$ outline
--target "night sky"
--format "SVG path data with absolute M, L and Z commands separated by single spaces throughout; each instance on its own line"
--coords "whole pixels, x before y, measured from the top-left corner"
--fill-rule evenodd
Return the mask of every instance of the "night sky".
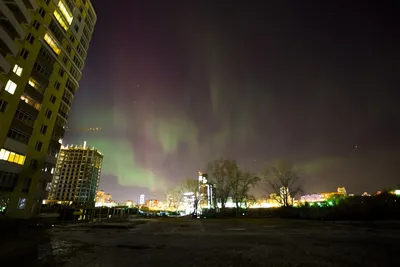
M 76 96 L 69 119 L 69 128 L 102 127 L 104 131 L 94 133 L 70 132 L 66 135 L 64 144 L 87 142 L 99 148 L 105 155 L 100 188 L 112 194 L 117 201 L 131 199 L 138 202 L 139 194 L 153 195 L 154 187 L 160 200 L 164 190 L 187 178 L 196 178 L 198 170 L 203 170 L 209 161 L 223 157 L 237 160 L 240 165 L 256 173 L 267 164 L 278 158 L 287 158 L 303 170 L 305 192 L 335 191 L 338 186 L 345 186 L 348 191 L 356 193 L 371 192 L 400 184 L 400 107 L 399 102 L 400 52 L 399 19 L 396 15 L 394 4 L 369 5 L 366 1 L 143 1 L 92 1 L 98 18 L 80 88 Z

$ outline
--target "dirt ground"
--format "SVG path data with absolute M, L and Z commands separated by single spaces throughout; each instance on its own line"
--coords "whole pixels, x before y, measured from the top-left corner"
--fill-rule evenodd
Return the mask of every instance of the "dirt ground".
M 207 219 L 154 219 L 148 220 L 136 219 L 129 222 L 119 223 L 74 225 L 55 227 L 47 231 L 49 239 L 37 247 L 36 261 L 32 262 L 33 257 L 26 257 L 20 260 L 31 266 L 80 267 L 145 266 L 250 266 L 355 266 L 393 266 L 400 251 L 400 223 L 369 223 L 321 222 L 290 220 L 262 219 L 227 219 L 223 220 Z

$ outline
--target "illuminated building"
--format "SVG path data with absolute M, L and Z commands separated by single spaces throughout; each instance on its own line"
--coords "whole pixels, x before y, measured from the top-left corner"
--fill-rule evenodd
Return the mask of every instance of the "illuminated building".
M 195 212 L 195 207 L 196 197 L 194 192 L 186 192 L 188 193 L 184 193 L 183 200 L 183 205 L 182 210 L 185 211 L 186 214 L 193 214 L 191 213 Z
M 130 208 L 134 207 L 135 205 L 135 203 L 131 200 L 127 200 L 125 203 L 126 206 Z
M 301 196 L 300 201 L 303 202 L 322 202 L 328 200 L 328 199 L 338 195 L 345 196 L 347 196 L 347 193 L 345 188 L 343 187 L 338 187 L 336 192 L 329 192 L 314 194 L 307 195 Z
M 149 208 L 151 210 L 157 210 L 159 206 L 159 204 L 160 204 L 158 200 L 152 199 L 148 200 L 147 199 L 145 206 Z
M 215 187 L 214 185 L 207 180 L 208 176 L 207 174 L 200 172 L 199 173 L 199 177 L 198 181 L 199 185 L 199 205 L 199 210 L 204 209 L 212 209 L 216 208 Z
M 112 203 L 112 196 L 111 194 L 107 194 L 102 190 L 100 190 L 96 192 L 96 203 Z
M 143 194 L 140 195 L 139 203 L 140 205 L 144 205 L 145 203 L 145 195 Z
M 56 202 L 65 204 L 69 203 L 73 203 L 89 205 L 94 205 L 99 184 L 103 159 L 103 155 L 100 151 L 93 147 L 88 147 L 85 142 L 83 146 L 70 146 L 62 147 L 59 154 L 53 180 L 51 185 L 48 203 Z
M 338 187 L 337 190 L 337 194 L 345 195 L 346 196 L 347 195 L 347 191 L 346 191 L 345 187 Z
M 43 199 L 47 198 L 48 192 L 68 117 L 74 96 L 78 88 L 82 70 L 87 56 L 87 51 L 96 20 L 95 12 L 89 0 L 10 0 L 0 2 L 0 203 L 4 203 L 2 210 L 8 217 L 28 218 L 38 213 Z

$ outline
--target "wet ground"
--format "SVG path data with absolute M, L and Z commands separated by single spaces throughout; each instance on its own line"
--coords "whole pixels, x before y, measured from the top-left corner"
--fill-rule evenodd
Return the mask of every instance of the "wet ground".
M 55 227 L 49 230 L 49 241 L 39 246 L 36 266 L 75 267 L 142 266 L 283 266 L 389 266 L 394 264 L 400 251 L 400 228 L 398 223 L 383 223 L 365 224 L 299 221 L 266 219 L 227 219 L 223 220 L 169 219 L 159 219 L 143 220 L 137 219 L 130 222 L 96 225 L 92 224 Z

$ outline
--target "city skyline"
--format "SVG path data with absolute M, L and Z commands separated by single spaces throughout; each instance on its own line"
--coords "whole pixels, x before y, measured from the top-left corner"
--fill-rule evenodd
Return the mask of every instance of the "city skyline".
M 99 17 L 79 92 L 68 125 L 72 129 L 100 127 L 103 131 L 89 132 L 69 131 L 64 140 L 68 143 L 81 143 L 85 140 L 99 148 L 105 156 L 100 188 L 124 200 L 141 194 L 152 195 L 156 184 L 157 191 L 170 187 L 184 179 L 196 177 L 197 171 L 204 170 L 209 161 L 222 157 L 234 160 L 254 173 L 277 158 L 288 158 L 304 170 L 304 186 L 306 192 L 325 192 L 341 186 L 354 193 L 372 192 L 385 187 L 395 186 L 398 180 L 399 152 L 399 137 L 396 79 L 399 40 L 395 38 L 398 21 L 389 6 L 349 3 L 292 3 L 284 2 L 259 5 L 228 5 L 206 1 L 197 4 L 172 2 L 136 3 L 124 1 L 124 9 L 99 1 L 93 4 Z

